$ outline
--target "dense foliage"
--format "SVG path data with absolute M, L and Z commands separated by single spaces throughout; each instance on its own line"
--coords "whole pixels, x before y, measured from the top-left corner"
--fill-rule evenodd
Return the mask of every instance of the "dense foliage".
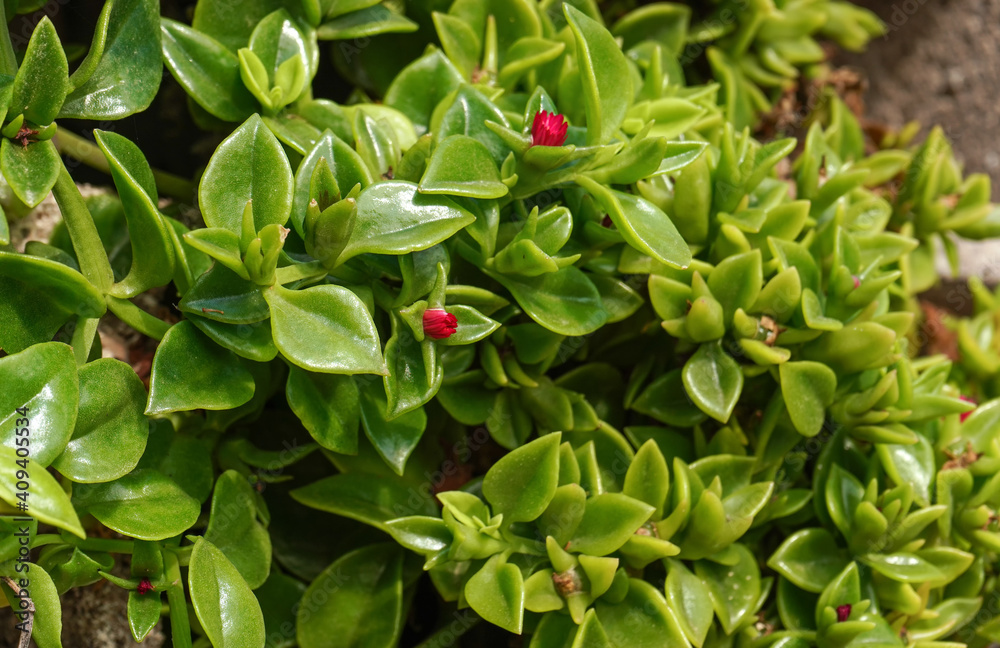
M 452 644 L 468 631 L 471 645 L 506 645 L 506 630 L 533 647 L 977 647 L 1000 641 L 997 559 L 1000 547 L 1000 349 L 994 336 L 1000 297 L 974 281 L 974 318 L 950 318 L 958 362 L 930 353 L 917 295 L 936 284 L 935 249 L 956 260 L 955 239 L 1000 236 L 1000 219 L 985 175 L 964 176 L 940 130 L 911 146 L 912 131 L 872 140 L 837 91 L 820 40 L 857 50 L 882 28 L 871 14 L 843 1 L 741 0 L 686 5 L 502 0 L 198 0 L 191 25 L 160 17 L 157 0 L 107 0 L 88 53 L 73 70 L 51 20 L 40 20 L 21 53 L 0 33 L 1 164 L 9 214 L 28 213 L 52 192 L 63 216 L 49 240 L 15 249 L 0 218 L 0 501 L 0 585 L 15 607 L 30 594 L 37 646 L 60 647 L 60 595 L 103 579 L 129 590 L 127 619 L 138 642 L 167 614 L 172 646 L 354 648 Z M 113 130 L 114 120 L 145 110 L 157 94 L 164 65 L 187 94 L 195 122 L 221 140 L 196 183 L 202 228 L 181 217 L 192 183 L 151 169 L 138 145 Z M 110 315 L 157 343 L 146 383 L 125 361 L 103 357 L 98 330 Z M 66 151 L 109 173 L 117 192 L 82 197 L 60 154 Z M 104 121 L 91 143 L 55 125 L 61 117 Z M 813 95 L 800 114 L 781 120 L 782 100 L 807 87 Z M 353 90 L 313 82 L 331 62 Z M 792 132 L 754 136 L 763 113 Z

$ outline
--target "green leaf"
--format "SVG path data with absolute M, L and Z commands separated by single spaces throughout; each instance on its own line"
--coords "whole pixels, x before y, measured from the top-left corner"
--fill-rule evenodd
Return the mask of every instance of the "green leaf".
M 480 199 L 493 199 L 502 197 L 508 193 L 508 188 L 501 180 L 500 173 L 488 149 L 481 142 L 466 135 L 456 134 L 446 138 L 438 145 L 430 159 L 426 170 L 420 182 L 419 191 L 424 194 L 441 194 L 462 196 Z
M 744 381 L 743 373 L 734 359 L 723 350 L 720 341 L 701 345 L 695 353 L 685 364 L 682 374 L 683 384 L 689 396 L 701 410 L 716 420 L 725 423 L 730 417 L 742 390 Z
M 46 126 L 54 121 L 70 89 L 69 83 L 67 59 L 55 28 L 48 16 L 44 16 L 34 29 L 22 62 L 15 77 L 11 102 L 11 106 L 15 108 L 11 115 L 17 115 L 23 112 L 25 120 L 39 126 Z
M 234 470 L 229 470 L 220 475 L 216 483 L 208 525 L 203 537 L 214 544 L 229 560 L 252 589 L 261 586 L 268 577 L 271 560 L 271 541 L 268 532 L 257 520 L 257 497 L 246 477 Z
M 260 606 L 251 589 L 235 567 L 221 550 L 205 538 L 198 538 L 191 553 L 188 574 L 188 585 L 191 601 L 198 619 L 208 638 L 216 648 L 239 648 L 247 646 L 262 646 L 265 641 L 265 626 Z
M 267 319 L 270 314 L 262 287 L 240 276 L 222 264 L 217 264 L 199 277 L 179 302 L 178 307 L 184 312 L 208 319 L 230 324 L 252 324 Z
M 383 459 L 397 474 L 402 475 L 407 461 L 422 436 L 427 425 L 427 416 L 422 408 L 412 410 L 389 420 L 387 400 L 383 386 L 378 382 L 373 381 L 365 384 L 361 390 L 361 418 L 365 433 Z
M 446 196 L 432 196 L 419 193 L 416 184 L 402 181 L 379 182 L 362 191 L 357 200 L 357 218 L 347 246 L 340 257 L 341 261 L 363 253 L 392 254 L 402 254 L 426 249 L 444 241 L 475 221 L 474 215 Z
M 143 154 L 134 143 L 115 133 L 95 130 L 94 135 L 108 162 L 125 214 L 132 251 L 132 263 L 127 276 L 112 287 L 111 294 L 123 298 L 130 298 L 152 288 L 168 284 L 174 275 L 174 250 L 168 226 L 161 217 L 157 208 L 158 198 L 153 174 Z
M 389 420 L 420 407 L 430 401 L 437 392 L 443 378 L 443 368 L 438 362 L 438 354 L 434 341 L 428 337 L 421 341 L 417 341 L 410 327 L 405 324 L 400 317 L 393 315 L 393 335 L 386 343 L 385 358 L 388 372 L 384 379 L 384 386 L 387 399 L 387 410 L 386 415 Z
M 809 592 L 820 593 L 844 568 L 848 562 L 844 557 L 833 536 L 824 528 L 806 528 L 798 531 L 788 537 L 768 560 L 767 565 L 779 573 L 797 586 Z
M 864 497 L 864 487 L 858 479 L 836 464 L 832 464 L 825 485 L 825 496 L 826 506 L 834 523 L 845 537 L 850 537 L 852 526 L 851 522 L 855 514 L 855 510 Z
M 604 26 L 567 4 L 563 10 L 576 42 L 577 61 L 580 69 L 587 123 L 587 144 L 592 145 L 604 144 L 611 140 L 624 119 L 633 95 L 632 78 L 626 58 L 612 36 Z
M 896 581 L 903 583 L 923 583 L 929 581 L 945 580 L 944 575 L 934 564 L 915 554 L 901 552 L 892 554 L 869 554 L 859 558 L 864 563 L 874 570 Z
M 31 562 L 19 563 L 10 562 L 5 564 L 0 574 L 17 582 L 29 575 L 30 587 L 27 593 L 35 607 L 31 637 L 38 648 L 62 648 L 61 640 L 62 626 L 62 611 L 59 594 L 49 574 L 40 566 Z M 5 581 L 1 586 L 12 608 L 15 604 L 12 592 Z M 23 573 L 17 569 L 24 569 Z
M 324 40 L 341 40 L 356 39 L 360 40 L 381 34 L 396 33 L 408 33 L 418 30 L 418 25 L 404 16 L 389 10 L 386 6 L 380 4 L 340 16 L 331 21 L 320 25 L 317 29 L 317 38 Z
M 680 560 L 668 560 L 668 571 L 665 583 L 665 592 L 668 606 L 672 609 L 684 634 L 693 645 L 700 648 L 704 642 L 714 616 L 712 601 L 709 591 L 703 580 L 690 572 Z
M 308 372 L 291 365 L 286 386 L 286 397 L 292 410 L 317 442 L 329 450 L 346 454 L 356 454 L 358 450 L 358 432 L 361 415 L 358 390 L 354 381 L 346 376 Z
M 483 495 L 493 506 L 495 511 L 504 515 L 505 520 L 516 521 L 530 521 L 539 517 L 545 510 L 554 495 L 558 482 L 560 433 L 556 432 L 541 437 L 510 452 L 494 464 L 483 479 Z
M 607 318 L 599 292 L 583 271 L 574 266 L 567 266 L 557 271 L 536 277 L 515 277 L 486 272 L 508 289 L 526 313 L 539 324 L 553 332 L 570 336 L 586 335 L 595 331 L 605 323 Z
M 57 180 L 62 164 L 59 154 L 51 141 L 32 142 L 25 147 L 5 137 L 0 145 L 0 167 L 16 196 L 29 207 L 35 207 L 48 195 Z
M 393 543 L 381 543 L 360 548 L 344 555 L 334 562 L 310 584 L 299 605 L 296 629 L 296 637 L 300 648 L 370 648 L 396 646 L 399 640 L 404 623 L 403 550 Z
M 234 353 L 218 346 L 204 335 L 189 320 L 173 325 L 158 346 L 153 359 L 150 380 L 150 392 L 146 410 L 147 415 L 198 409 L 221 410 L 230 409 L 246 403 L 254 394 L 254 379 Z
M 405 67 L 395 78 L 386 92 L 384 99 L 384 104 L 402 112 L 413 121 L 418 136 L 427 132 L 433 111 L 446 96 L 460 86 L 464 80 L 462 75 L 441 51 L 434 50 Z
M 930 501 L 931 487 L 937 473 L 934 450 L 930 442 L 921 434 L 917 434 L 917 443 L 909 445 L 885 444 L 875 444 L 875 448 L 886 474 L 898 485 L 908 484 L 912 489 L 917 502 L 922 506 L 926 506 Z
M 130 472 L 137 464 L 145 449 L 150 426 L 144 414 L 146 391 L 141 381 L 129 365 L 115 359 L 103 358 L 79 367 L 79 411 L 72 437 L 64 450 L 52 464 L 62 475 L 76 482 L 88 483 L 112 481 Z
M 723 308 L 725 322 L 730 322 L 737 309 L 747 310 L 756 302 L 763 280 L 761 255 L 759 250 L 752 251 L 727 257 L 714 268 L 708 278 L 707 283 L 712 296 L 720 302 Z
M 469 605 L 486 620 L 510 632 L 520 634 L 522 630 L 524 610 L 524 584 L 521 572 L 516 565 L 507 563 L 502 555 L 495 555 L 467 582 L 464 592 Z
M 568 545 L 568 550 L 595 556 L 605 556 L 619 549 L 650 517 L 655 510 L 655 507 L 620 493 L 604 493 L 588 498 L 583 517 L 576 529 Z
M 456 331 L 450 337 L 441 339 L 438 343 L 447 346 L 453 346 L 471 344 L 483 340 L 500 327 L 500 323 L 484 315 L 478 309 L 468 306 L 459 304 L 447 306 L 447 311 L 456 316 L 457 324 Z
M 674 613 L 668 606 L 663 595 L 650 584 L 643 580 L 631 578 L 627 581 L 628 589 L 623 601 L 616 604 L 607 603 L 606 597 L 595 602 L 594 608 L 612 646 L 633 646 L 637 648 L 651 648 L 657 646 L 675 646 L 685 648 L 688 644 Z
M 193 100 L 208 113 L 224 121 L 237 122 L 245 119 L 258 109 L 257 102 L 246 88 L 240 75 L 240 64 L 236 54 L 204 32 L 166 18 L 161 18 L 161 38 L 164 60 L 173 75 Z M 246 17 L 242 16 L 235 22 L 243 23 Z M 237 5 L 229 5 L 235 9 Z
M 242 229 L 242 216 L 248 201 L 253 201 L 254 226 L 257 233 L 268 224 L 285 225 L 290 214 L 292 198 L 292 173 L 286 157 L 278 141 L 257 115 L 253 115 L 219 145 L 209 162 L 199 186 L 199 202 L 206 224 L 211 227 L 223 227 L 239 234 Z
M 341 286 L 323 285 L 301 290 L 288 290 L 278 284 L 265 290 L 265 297 L 270 307 L 274 340 L 281 353 L 293 363 L 307 370 L 325 373 L 349 374 L 366 373 L 384 374 L 386 368 L 382 357 L 378 333 L 366 306 L 353 292 Z
M 66 530 L 81 538 L 86 538 L 86 534 L 81 525 L 76 511 L 71 501 L 53 475 L 40 467 L 28 471 L 30 488 L 27 503 L 29 515 L 44 523 Z M 20 491 L 15 491 L 14 487 L 21 479 L 16 475 L 21 468 L 17 461 L 24 458 L 17 454 L 13 445 L 6 444 L 0 445 L 0 498 L 14 508 L 23 501 L 16 496 Z M 32 455 L 29 468 L 35 463 Z
M 104 525 L 122 534 L 143 540 L 158 541 L 175 536 L 189 529 L 196 521 L 200 512 L 200 504 L 186 493 L 173 481 L 156 469 L 138 469 L 114 481 L 97 484 L 81 484 L 74 489 L 73 502 L 77 509 L 93 516 Z
M 681 369 L 675 369 L 660 376 L 646 387 L 634 401 L 631 408 L 668 425 L 687 428 L 704 421 L 707 416 L 689 398 L 684 388 Z
M 324 478 L 307 486 L 291 491 L 292 498 L 309 507 L 357 520 L 388 532 L 386 523 L 402 516 L 415 515 L 438 515 L 438 508 L 428 493 L 414 493 L 403 482 L 365 473 L 346 473 Z
M 147 635 L 160 621 L 162 608 L 161 593 L 154 591 L 141 595 L 136 591 L 129 591 L 126 609 L 130 630 L 136 642 L 142 642 Z
M 78 416 L 78 403 L 79 393 L 75 359 L 71 348 L 63 343 L 47 342 L 33 346 L 26 350 L 0 359 L 0 382 L 5 386 L 0 395 L 0 445 L 9 448 L 29 447 L 31 464 L 37 464 L 36 472 L 49 465 L 63 452 L 72 435 Z M 16 408 L 27 408 L 26 417 Z M 17 480 L 11 480 L 5 484 L 14 484 Z
M 114 0 L 107 21 L 107 30 L 100 48 L 103 52 L 87 79 L 79 79 L 76 71 L 70 80 L 75 87 L 66 98 L 59 114 L 59 118 L 102 119 L 120 119 L 146 109 L 156 95 L 162 76 L 162 58 L 160 40 L 159 7 L 157 0 Z M 95 41 L 91 48 L 91 56 L 96 52 L 98 36 L 95 32 Z
M 778 367 L 783 398 L 790 417 L 798 432 L 806 436 L 815 436 L 822 429 L 826 414 L 826 409 L 832 404 L 837 384 L 836 376 L 830 368 L 821 363 L 805 361 L 783 363 Z
M 259 362 L 268 362 L 277 356 L 278 351 L 273 341 L 270 319 L 248 324 L 235 325 L 212 320 L 189 313 L 186 318 L 196 325 L 198 329 L 217 344 L 236 353 L 240 357 Z
M 312 175 L 320 159 L 325 159 L 342 193 L 348 192 L 357 184 L 367 187 L 373 180 L 369 171 L 363 161 L 353 149 L 331 132 L 325 130 L 323 134 L 316 142 L 313 148 L 305 155 L 295 174 L 295 185 L 291 220 L 293 225 L 300 235 L 305 235 L 302 227 L 310 197 L 310 190 Z
M 629 245 L 663 263 L 682 269 L 687 267 L 691 262 L 691 251 L 668 216 L 655 205 L 641 197 L 609 189 L 585 176 L 581 175 L 575 178 L 577 183 L 593 196 L 610 217 L 616 228 Z
M 662 518 L 664 504 L 669 488 L 669 470 L 665 459 L 656 442 L 650 439 L 639 448 L 626 473 L 623 490 L 623 494 L 650 505 L 655 508 L 653 515 L 654 519 Z
M 701 560 L 695 563 L 695 571 L 707 586 L 712 603 L 726 633 L 730 634 L 748 618 L 757 612 L 757 606 L 760 601 L 761 584 L 760 573 L 756 558 L 748 548 L 741 544 L 735 544 L 727 551 L 734 554 L 735 562 L 728 564 L 717 563 L 707 560 Z

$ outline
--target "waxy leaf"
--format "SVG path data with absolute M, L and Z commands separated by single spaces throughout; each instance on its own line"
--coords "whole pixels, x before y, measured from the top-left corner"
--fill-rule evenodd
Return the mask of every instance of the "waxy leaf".
M 201 333 L 191 322 L 182 321 L 172 327 L 163 338 L 154 355 L 150 379 L 150 392 L 146 410 L 147 415 L 198 409 L 221 410 L 231 409 L 249 401 L 254 393 L 254 379 L 234 353 L 218 346 Z
M 792 421 L 798 431 L 805 436 L 815 436 L 822 429 L 826 414 L 826 408 L 832 404 L 837 384 L 836 376 L 832 370 L 825 365 L 817 362 L 802 361 L 782 363 L 779 367 L 782 395 Z
M 0 359 L 0 382 L 5 386 L 0 395 L 0 447 L 11 448 L 29 447 L 31 464 L 37 464 L 36 472 L 52 463 L 63 451 L 71 437 L 77 420 L 79 392 L 75 359 L 71 348 L 63 343 L 49 342 L 35 345 L 24 351 Z M 26 408 L 26 412 L 18 413 L 16 408 Z M 4 482 L 10 486 L 19 480 Z
M 522 630 L 525 594 L 523 577 L 519 568 L 515 565 L 507 563 L 503 556 L 495 555 L 467 582 L 465 589 L 465 597 L 472 609 L 488 621 L 511 632 L 519 634 Z
M 242 228 L 242 216 L 248 201 L 252 201 L 255 228 L 257 232 L 270 224 L 285 225 L 291 210 L 293 180 L 290 166 L 279 142 L 258 116 L 253 115 L 219 145 L 209 162 L 199 186 L 199 202 L 206 224 L 211 227 L 222 227 L 239 234 Z
M 30 574 L 30 590 L 28 594 L 34 606 L 33 622 L 31 636 L 34 644 L 39 648 L 62 648 L 61 640 L 62 626 L 62 611 L 59 593 L 49 574 L 39 565 L 29 562 L 9 562 L 0 570 L 0 574 L 17 582 Z M 1 587 L 9 602 L 17 601 L 5 581 Z
M 349 374 L 366 373 L 384 374 L 385 370 L 378 334 L 367 308 L 353 292 L 340 286 L 328 285 L 317 286 L 302 290 L 288 290 L 276 284 L 265 291 L 265 297 L 270 307 L 274 340 L 281 353 L 293 363 L 307 370 L 325 373 Z
M 432 498 L 425 493 L 416 493 L 416 497 L 410 497 L 415 494 L 404 483 L 365 473 L 344 473 L 325 478 L 291 492 L 291 496 L 297 501 L 309 507 L 347 517 L 387 531 L 386 522 L 408 515 L 438 515 L 438 509 Z
M 304 594 L 298 610 L 296 637 L 300 648 L 325 648 L 332 645 L 341 648 L 368 648 L 397 645 L 404 622 L 403 561 L 403 549 L 392 543 L 381 543 L 360 548 L 344 555 L 332 564 L 312 582 Z M 365 619 L 372 622 L 358 622 Z
M 213 543 L 229 560 L 252 589 L 260 587 L 269 576 L 271 558 L 271 541 L 268 532 L 257 520 L 256 496 L 246 477 L 233 470 L 228 470 L 218 478 L 213 496 L 208 526 L 204 535 L 205 539 Z
M 797 586 L 809 592 L 820 593 L 837 575 L 846 566 L 847 561 L 832 535 L 825 529 L 817 528 L 801 529 L 788 537 L 768 560 L 767 565 L 779 573 Z
M 103 358 L 79 367 L 79 411 L 72 437 L 66 447 L 52 464 L 63 475 L 76 482 L 90 483 L 112 481 L 130 472 L 137 464 L 145 449 L 150 425 L 144 414 L 146 391 L 141 381 L 130 366 L 115 359 Z
M 755 556 L 747 547 L 741 544 L 733 544 L 728 551 L 736 559 L 730 564 L 718 563 L 707 560 L 701 560 L 695 563 L 696 574 L 701 578 L 707 587 L 711 600 L 725 632 L 729 635 L 745 619 L 756 612 L 756 606 L 759 601 L 761 589 L 760 571 Z
M 492 505 L 495 512 L 502 513 L 507 521 L 530 521 L 536 519 L 544 512 L 555 493 L 558 482 L 560 433 L 556 432 L 544 436 L 514 450 L 495 463 L 485 476 L 483 482 L 483 495 Z
M 200 512 L 200 504 L 186 493 L 173 481 L 157 470 L 149 469 L 138 469 L 114 481 L 97 484 L 81 484 L 74 489 L 73 502 L 77 509 L 92 515 L 104 525 L 122 534 L 143 540 L 158 541 L 183 533 L 195 523 Z
M 313 373 L 291 365 L 286 386 L 286 397 L 292 410 L 317 442 L 322 446 L 332 451 L 347 454 L 356 454 L 358 450 L 358 432 L 361 413 L 357 386 L 350 377 L 331 374 Z
M 190 557 L 188 583 L 191 601 L 198 619 L 208 638 L 216 648 L 239 648 L 245 646 L 262 646 L 265 641 L 265 629 L 263 616 L 259 605 L 251 589 L 235 567 L 222 551 L 205 538 L 197 538 Z
M 688 640 L 699 648 L 704 642 L 714 616 L 714 612 L 710 593 L 703 580 L 690 572 L 681 561 L 667 560 L 669 566 L 665 586 L 665 592 L 668 606 L 673 610 L 681 628 Z
M 28 471 L 30 482 L 27 502 L 17 496 L 25 490 L 15 490 L 16 485 L 22 480 L 16 475 L 21 468 L 17 462 L 25 458 L 16 453 L 15 444 L 0 444 L 0 499 L 13 507 L 17 507 L 19 503 L 26 503 L 29 515 L 44 523 L 66 530 L 81 538 L 86 538 L 86 533 L 81 525 L 75 508 L 55 477 L 40 466 Z M 29 467 L 34 464 L 33 457 Z
M 598 329 L 608 320 L 599 292 L 583 271 L 574 266 L 568 266 L 557 271 L 536 277 L 516 277 L 486 272 L 509 290 L 517 302 L 532 319 L 551 331 L 564 335 L 572 336 L 585 335 Z
M 39 126 L 46 126 L 54 121 L 70 89 L 69 83 L 67 59 L 55 28 L 48 16 L 44 16 L 35 28 L 14 81 L 10 112 L 11 116 L 23 113 L 25 120 Z
M 114 0 L 107 18 L 107 26 L 101 42 L 97 42 L 99 34 L 95 32 L 95 41 L 91 48 L 91 57 L 99 45 L 102 52 L 86 80 L 79 79 L 77 70 L 69 80 L 75 86 L 66 99 L 58 116 L 94 120 L 123 118 L 146 109 L 156 95 L 162 76 L 162 58 L 160 42 L 159 4 L 154 0 Z M 81 68 L 87 65 L 86 59 Z
M 357 200 L 357 218 L 348 245 L 340 257 L 341 261 L 363 253 L 400 254 L 422 250 L 442 242 L 475 221 L 475 216 L 447 196 L 432 196 L 419 193 L 417 185 L 403 181 L 380 182 L 362 191 Z
M 602 493 L 594 496 L 587 500 L 584 515 L 567 546 L 569 550 L 595 556 L 605 556 L 619 549 L 650 517 L 655 510 L 653 506 L 619 493 Z
M 443 99 L 460 85 L 464 80 L 462 75 L 441 51 L 435 50 L 410 64 L 397 75 L 386 92 L 384 100 L 385 104 L 402 112 L 413 121 L 418 136 L 427 132 L 432 112 Z
M 161 36 L 164 60 L 173 75 L 197 104 L 210 114 L 224 121 L 237 122 L 245 119 L 259 108 L 257 102 L 246 88 L 240 76 L 240 64 L 236 54 L 205 33 L 167 18 L 161 18 Z M 229 5 L 235 9 L 238 5 Z M 237 22 L 243 22 L 242 16 Z
M 692 357 L 688 360 L 683 369 L 682 378 L 685 389 L 698 408 L 716 420 L 725 423 L 730 417 L 742 390 L 744 381 L 743 373 L 734 359 L 724 351 L 720 343 L 716 342 L 701 345 Z
M 419 191 L 424 194 L 441 194 L 462 196 L 481 199 L 493 199 L 502 197 L 508 193 L 508 188 L 501 180 L 500 173 L 489 151 L 481 142 L 466 135 L 457 134 L 444 139 L 438 146 L 431 157 L 427 169 L 420 182 Z
M 388 408 L 388 402 L 383 387 L 377 380 L 365 384 L 361 391 L 361 419 L 366 435 L 385 462 L 398 474 L 402 475 L 407 461 L 423 434 L 427 424 L 427 416 L 422 408 L 411 410 L 403 414 L 390 418 Z
M 583 96 L 587 121 L 587 144 L 592 145 L 606 144 L 613 137 L 624 119 L 633 95 L 632 78 L 625 56 L 612 36 L 604 27 L 569 4 L 564 4 L 564 14 L 575 38 L 577 58 L 583 89 Z
M 612 646 L 627 646 L 646 647 L 670 645 L 685 648 L 688 644 L 674 612 L 669 608 L 663 595 L 648 582 L 630 577 L 626 582 L 628 589 L 621 602 L 614 604 L 609 603 L 606 596 L 595 603 L 594 608 Z

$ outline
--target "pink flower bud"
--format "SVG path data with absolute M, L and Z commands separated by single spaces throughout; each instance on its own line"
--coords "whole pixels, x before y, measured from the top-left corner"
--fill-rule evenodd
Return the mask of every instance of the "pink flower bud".
M 423 320 L 424 333 L 428 336 L 435 339 L 440 339 L 447 338 L 454 334 L 457 328 L 457 320 L 456 316 L 441 309 L 426 309 L 423 315 Z
M 973 411 L 965 412 L 960 414 L 960 422 L 964 423 L 965 421 L 975 410 L 971 410 Z M 960 398 L 962 400 L 974 404 L 978 404 L 975 400 L 965 395 L 961 395 Z
M 143 578 L 138 585 L 136 590 L 139 595 L 144 595 L 155 589 L 151 582 L 148 578 Z
M 852 606 L 849 604 L 838 605 L 836 609 L 838 622 L 843 622 L 847 621 L 851 612 Z
M 532 145 L 551 146 L 561 146 L 565 143 L 567 132 L 568 124 L 561 114 L 553 113 L 549 113 L 545 110 L 536 113 L 532 125 Z

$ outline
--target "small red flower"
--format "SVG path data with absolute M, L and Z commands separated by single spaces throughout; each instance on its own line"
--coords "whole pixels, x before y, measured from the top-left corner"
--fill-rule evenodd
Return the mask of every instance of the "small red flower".
M 568 124 L 563 116 L 557 113 L 549 113 L 545 110 L 536 113 L 532 125 L 532 145 L 551 146 L 561 146 L 565 143 L 567 132 Z
M 960 416 L 960 422 L 964 423 L 965 421 L 975 410 L 970 411 L 962 413 Z M 960 399 L 973 404 L 979 404 L 975 400 L 971 398 L 961 394 Z
M 861 281 L 859 277 L 855 275 L 856 276 L 852 276 L 854 288 L 856 289 L 860 287 L 861 283 Z
M 139 595 L 144 595 L 155 589 L 151 582 L 148 578 L 143 578 L 138 585 L 136 590 Z
M 843 622 L 847 621 L 851 612 L 852 606 L 849 604 L 838 605 L 836 609 L 838 622 Z
M 442 339 L 447 338 L 454 334 L 457 328 L 457 320 L 456 316 L 441 309 L 426 309 L 423 315 L 423 320 L 424 333 L 434 339 Z

